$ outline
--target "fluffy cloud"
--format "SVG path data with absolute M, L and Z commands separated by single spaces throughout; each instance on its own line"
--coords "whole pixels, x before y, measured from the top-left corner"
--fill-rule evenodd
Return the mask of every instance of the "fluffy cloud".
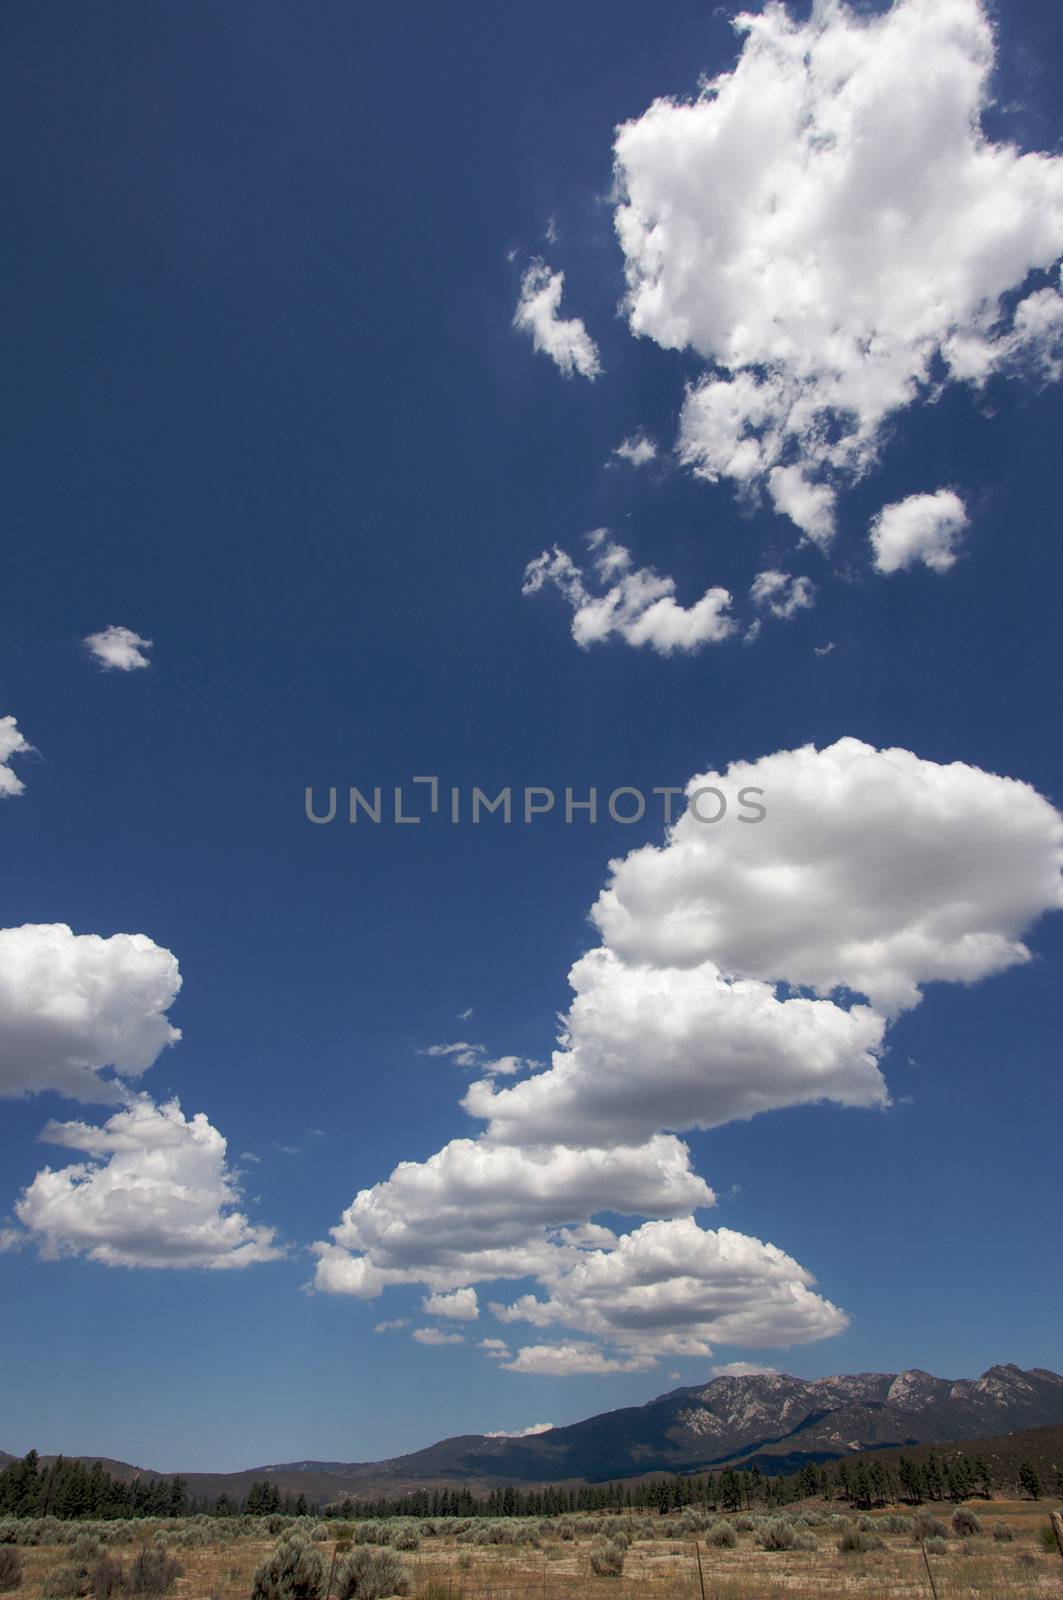
M 153 640 L 142 637 L 127 627 L 111 625 L 101 631 L 86 637 L 82 642 L 104 670 L 130 671 L 150 667 L 150 662 L 145 652 L 152 647 Z
M 464 1335 L 438 1328 L 415 1328 L 412 1337 L 415 1341 L 428 1346 L 440 1346 L 462 1344 L 466 1343 Z
M 479 1348 L 483 1349 L 492 1357 L 496 1359 L 509 1358 L 511 1353 L 505 1341 L 496 1337 L 489 1337 L 479 1340 Z
M 809 1102 L 881 1107 L 889 1098 L 879 1065 L 888 1021 L 934 980 L 972 982 L 1030 958 L 1022 937 L 1040 914 L 1061 904 L 1063 820 L 1030 786 L 958 763 L 944 765 L 846 738 L 823 750 L 805 746 L 698 776 L 688 786 L 688 807 L 659 848 L 644 846 L 616 862 L 592 912 L 602 943 L 577 960 L 570 974 L 574 994 L 551 1066 L 509 1086 L 486 1078 L 469 1086 L 463 1105 L 488 1126 L 476 1139 L 455 1140 L 425 1162 L 402 1162 L 387 1181 L 361 1192 L 317 1251 L 319 1288 L 372 1298 L 391 1283 L 424 1283 L 430 1311 L 476 1283 L 528 1277 L 539 1287 L 491 1310 L 503 1322 L 566 1330 L 564 1340 L 510 1349 L 505 1340 L 482 1340 L 479 1347 L 508 1370 L 526 1373 L 617 1372 L 650 1366 L 662 1357 L 709 1356 L 714 1343 L 769 1349 L 829 1336 L 845 1326 L 845 1314 L 815 1291 L 811 1274 L 776 1246 L 726 1229 L 707 1230 L 690 1214 L 714 1199 L 675 1133 Z M 709 788 L 733 795 L 750 788 L 763 800 L 765 816 L 750 823 L 741 807 L 716 824 L 698 801 Z M 593 1219 L 611 1213 L 650 1220 L 620 1235 Z
M 878 1065 L 888 1017 L 918 1002 L 923 984 L 936 980 L 972 982 L 1030 958 L 1020 935 L 1044 912 L 1062 904 L 1063 820 L 1030 786 L 959 763 L 946 766 L 846 738 L 819 752 L 811 745 L 694 778 L 687 789 L 759 790 L 767 813 L 761 822 L 702 823 L 690 807 L 672 827 L 664 847 L 640 847 L 618 862 L 592 913 L 604 942 L 575 963 L 569 976 L 575 993 L 551 1067 L 509 1088 L 475 1082 L 463 1102 L 472 1114 L 489 1120 L 491 1136 L 514 1144 L 589 1139 L 635 1143 L 657 1128 L 710 1127 L 770 1109 L 823 1100 L 854 1106 L 884 1105 L 888 1095 Z
M 423 1302 L 423 1309 L 428 1314 L 452 1319 L 470 1321 L 479 1318 L 479 1307 L 475 1288 L 465 1287 L 448 1294 L 438 1293 L 425 1298 Z
M 234 1269 L 280 1257 L 273 1229 L 254 1225 L 239 1209 L 240 1195 L 235 1175 L 226 1163 L 226 1141 L 201 1112 L 186 1120 L 176 1100 L 158 1107 L 143 1093 L 132 1098 L 101 1127 L 78 1122 L 49 1123 L 41 1135 L 46 1141 L 83 1152 L 90 1159 L 56 1170 L 46 1167 L 38 1173 L 15 1206 L 17 1217 L 48 1259 L 80 1254 L 108 1266 Z
M 656 1365 L 656 1357 L 639 1355 L 621 1358 L 605 1354 L 600 1347 L 588 1341 L 574 1340 L 561 1344 L 541 1344 L 522 1347 L 512 1360 L 503 1363 L 504 1370 L 527 1374 L 551 1376 L 602 1375 L 645 1369 Z
M 24 792 L 24 784 L 7 763 L 12 756 L 31 752 L 33 748 L 18 729 L 15 717 L 8 715 L 0 718 L 0 798 L 19 796 Z
M 1021 935 L 1041 914 L 1062 904 L 1059 876 L 1063 855 L 1063 818 L 1027 784 L 960 763 L 938 764 L 901 749 L 880 750 L 847 737 L 820 751 L 808 745 L 695 778 L 687 789 L 760 787 L 768 815 L 759 823 L 700 824 L 689 808 L 670 831 L 666 846 L 636 849 L 618 864 L 592 913 L 607 946 L 626 963 L 687 969 L 712 960 L 729 976 L 782 982 L 827 994 L 844 986 L 889 1014 L 917 1003 L 922 985 L 935 980 L 973 982 L 1030 958 Z
M 657 654 L 690 653 L 731 636 L 737 626 L 729 613 L 731 595 L 725 588 L 712 587 L 691 607 L 683 607 L 675 598 L 675 581 L 648 568 L 634 568 L 629 551 L 609 540 L 605 529 L 590 534 L 597 590 L 589 588 L 584 570 L 559 548 L 544 552 L 526 567 L 522 592 L 526 595 L 539 593 L 548 583 L 559 590 L 573 610 L 572 636 L 582 648 L 617 635 L 633 646 L 649 645 Z
M 614 456 L 634 467 L 639 467 L 657 458 L 657 449 L 653 441 L 640 431 L 624 439 L 613 451 Z
M 863 474 L 876 457 L 888 418 L 934 390 L 936 362 L 947 378 L 980 384 L 993 371 L 1032 368 L 1039 377 L 1060 375 L 1063 300 L 1053 284 L 1038 281 L 1063 252 L 1063 159 L 990 141 L 981 127 L 994 59 L 992 28 L 980 0 L 899 0 L 887 11 L 854 10 L 839 0 L 825 0 L 798 22 L 779 4 L 735 19 L 745 41 L 734 69 L 705 84 L 693 100 L 660 99 L 616 134 L 617 232 L 625 258 L 629 328 L 668 349 L 694 349 L 709 366 L 687 395 L 680 426 L 679 456 L 701 476 L 730 479 L 741 491 L 762 488 L 807 537 L 825 545 L 833 535 L 835 486 Z
M 968 521 L 964 503 L 955 492 L 942 489 L 933 494 L 918 494 L 884 507 L 873 520 L 869 532 L 876 567 L 880 572 L 889 574 L 921 562 L 936 572 L 943 573 L 954 565 L 958 556 L 957 543 Z
M 437 1292 L 451 1288 L 466 1289 L 473 1281 L 521 1277 L 584 1245 L 580 1237 L 564 1233 L 557 1244 L 547 1234 L 606 1210 L 629 1216 L 682 1214 L 715 1203 L 710 1186 L 690 1171 L 687 1147 L 674 1137 L 658 1135 L 637 1148 L 577 1149 L 561 1145 L 524 1150 L 482 1140 L 455 1140 L 424 1162 L 402 1162 L 387 1181 L 359 1192 L 331 1233 L 333 1242 L 317 1244 L 316 1285 L 325 1291 L 374 1298 L 390 1283 L 424 1282 Z
M 559 1258 L 546 1300 L 528 1294 L 509 1306 L 491 1306 L 499 1320 L 543 1327 L 558 1325 L 603 1339 L 644 1359 L 666 1354 L 696 1356 L 711 1355 L 711 1341 L 754 1347 L 792 1345 L 833 1335 L 848 1326 L 844 1313 L 812 1291 L 813 1277 L 777 1247 L 727 1229 L 705 1230 L 691 1217 L 650 1222 L 622 1237 L 614 1249 L 585 1252 L 573 1260 Z
M 601 371 L 598 349 L 580 318 L 561 318 L 559 313 L 564 281 L 563 272 L 553 272 L 540 259 L 528 266 L 522 279 L 514 326 L 530 335 L 535 350 L 547 354 L 567 377 L 576 373 L 592 381 Z
M 175 956 L 143 934 L 77 935 L 65 924 L 28 925 L 0 930 L 0 1095 L 14 1096 L 50 1089 L 86 1101 L 116 1101 L 121 1091 L 97 1075 L 109 1066 L 124 1077 L 137 1077 L 153 1064 L 162 1050 L 181 1036 L 165 1017 L 182 984 Z
M 597 949 L 577 961 L 570 974 L 575 994 L 551 1068 L 503 1090 L 486 1081 L 471 1085 L 463 1103 L 473 1115 L 489 1119 L 492 1136 L 508 1143 L 573 1141 L 633 1143 L 657 1128 L 710 1128 L 766 1110 L 829 1099 L 842 1105 L 884 1105 L 888 1093 L 877 1064 L 884 1031 L 884 1019 L 866 1005 L 847 1009 L 829 1000 L 778 996 L 770 982 L 726 978 L 710 960 L 688 968 L 624 963 L 611 949 Z

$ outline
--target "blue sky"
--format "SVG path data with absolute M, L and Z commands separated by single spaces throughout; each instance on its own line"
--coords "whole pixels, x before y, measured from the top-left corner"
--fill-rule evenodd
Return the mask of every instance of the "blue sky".
M 691 305 L 675 290 L 676 342 L 630 328 L 612 188 L 614 127 L 734 66 L 747 46 L 722 7 L 541 6 L 535 15 L 318 5 L 311 15 L 266 4 L 6 8 L 0 97 L 10 245 L 6 263 L 5 550 L 0 596 L 0 707 L 34 748 L 9 757 L 23 791 L 1 799 L 3 929 L 67 923 L 78 936 L 140 933 L 179 961 L 183 984 L 167 1015 L 183 1037 L 130 1082 L 157 1107 L 174 1097 L 217 1129 L 263 1260 L 241 1267 L 109 1265 L 95 1236 L 34 1182 L 93 1155 L 38 1141 L 48 1120 L 101 1126 L 119 1107 L 58 1092 L 31 959 L 0 982 L 0 1056 L 15 1092 L 2 1102 L 5 1450 L 94 1451 L 172 1469 L 392 1455 L 449 1434 L 574 1420 L 749 1360 L 804 1374 L 914 1366 L 962 1376 L 998 1361 L 1060 1365 L 1055 1126 L 1062 936 L 1052 905 L 1049 805 L 1063 798 L 1058 736 L 1059 427 L 1051 329 L 1013 354 L 1007 325 L 950 315 L 998 369 L 964 381 L 935 345 L 928 394 L 872 417 L 866 461 L 826 460 L 808 429 L 778 458 L 837 491 L 833 535 L 782 514 L 769 477 L 706 481 L 676 457 L 686 389 L 706 382 L 723 277 L 693 246 Z M 532 1228 L 526 1277 L 477 1278 L 478 1319 L 422 1311 L 429 1280 L 389 1284 L 377 1298 L 329 1291 L 311 1253 L 359 1192 L 485 1127 L 459 1104 L 475 1073 L 428 1048 L 466 1040 L 490 1059 L 550 1061 L 574 963 L 602 937 L 587 918 L 618 857 L 665 842 L 659 811 L 636 823 L 310 825 L 304 788 L 394 786 L 431 772 L 446 786 L 644 789 L 846 737 L 919 758 L 882 812 L 832 788 L 849 780 L 812 762 L 806 833 L 836 830 L 809 881 L 828 944 L 873 879 L 924 932 L 937 857 L 970 936 L 1024 939 L 1031 959 L 915 970 L 921 1003 L 870 999 L 890 1019 L 879 1063 L 893 1104 L 791 1103 L 704 1129 L 670 1115 L 668 1064 L 615 1040 L 601 1070 L 662 1105 L 630 1143 L 678 1134 L 719 1201 L 697 1223 L 775 1245 L 817 1281 L 802 1340 L 769 1342 L 772 1269 L 753 1251 L 747 1339 L 711 1337 L 711 1355 L 664 1348 L 678 1309 L 637 1346 L 608 1305 L 592 1326 L 567 1257 L 544 1287 Z M 522 595 L 525 566 L 557 545 L 598 589 L 584 535 L 600 528 L 638 571 L 667 575 L 686 609 L 714 585 L 730 593 L 731 635 L 666 652 L 617 636 L 576 643 L 570 606 L 552 581 Z M 1050 155 L 1060 147 L 1054 100 L 1063 36 L 1054 7 L 1016 0 L 1000 10 L 986 137 Z M 720 933 L 701 947 L 731 980 L 779 983 L 778 1000 L 834 995 L 839 1028 L 870 995 L 842 948 L 766 950 L 772 919 L 753 896 L 730 904 L 742 958 Z M 935 571 L 929 523 L 915 519 L 918 553 L 898 571 L 876 568 L 867 531 L 880 510 L 944 491 L 963 502 L 952 565 Z M 1043 177 L 1056 201 L 1018 207 L 1031 269 L 998 283 L 1000 251 L 970 248 L 970 274 L 1012 319 L 1021 296 L 1052 292 L 1043 232 L 1063 251 L 1058 162 Z M 512 321 L 534 261 L 564 276 L 558 321 L 601 370 L 567 374 Z M 114 624 L 152 641 L 144 669 L 109 668 L 82 641 Z M 759 572 L 807 578 L 814 600 L 780 619 L 748 596 Z M 595 1221 L 619 1235 L 679 1210 L 616 1212 L 614 1184 L 555 1222 Z M 668 161 L 633 153 L 627 176 L 650 214 L 687 151 L 682 132 Z M 749 190 L 723 197 L 690 156 L 718 238 L 744 219 Z M 552 1293 L 557 1322 L 519 1327 L 486 1307 Z M 780 379 L 827 403 L 836 375 L 793 358 Z M 709 843 L 712 892 L 727 900 L 736 828 Z M 952 762 L 1031 785 L 1036 797 L 937 774 Z M 647 921 L 618 959 L 667 970 Z M 973 0 L 948 0 L 962 56 L 980 14 Z M 770 817 L 799 809 L 785 767 L 767 792 Z M 658 453 L 639 467 L 612 454 L 641 431 Z M 1015 174 L 1001 169 L 986 202 L 999 215 Z M 520 1348 L 576 1345 L 576 1356 L 519 1359 Z M 909 322 L 888 306 L 880 323 L 902 348 Z M 608 1086 L 587 1093 L 587 1126 L 605 1115 Z M 485 1221 L 515 1192 L 504 1174 Z M 464 1341 L 422 1345 L 417 1328 Z

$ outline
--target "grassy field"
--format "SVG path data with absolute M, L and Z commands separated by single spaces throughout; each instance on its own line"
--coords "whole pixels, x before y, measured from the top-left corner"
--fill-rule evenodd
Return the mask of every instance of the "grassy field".
M 677 1517 L 612 1516 L 445 1523 L 393 1521 L 366 1525 L 299 1519 L 298 1533 L 310 1537 L 327 1573 L 367 1539 L 372 1547 L 395 1549 L 406 1571 L 409 1595 L 427 1600 L 592 1600 L 628 1600 L 637 1595 L 669 1600 L 701 1600 L 697 1555 L 701 1556 L 705 1600 L 765 1600 L 769 1597 L 930 1597 L 931 1582 L 911 1514 L 876 1512 L 858 1515 L 807 1503 L 788 1512 L 785 1520 L 802 1548 L 766 1550 L 768 1517 L 760 1514 L 723 1518 L 689 1512 Z M 73 1600 L 73 1594 L 92 1594 L 100 1557 L 93 1547 L 102 1534 L 101 1552 L 127 1570 L 143 1545 L 171 1552 L 182 1568 L 168 1592 L 172 1600 L 250 1600 L 256 1570 L 277 1546 L 278 1521 L 270 1532 L 255 1519 L 236 1519 L 228 1525 L 203 1519 L 131 1524 L 37 1524 L 43 1542 L 11 1544 L 13 1523 L 0 1526 L 22 1569 L 14 1600 Z M 923 1508 L 949 1528 L 945 1540 L 930 1534 L 930 1570 L 939 1600 L 1027 1600 L 1039 1596 L 1063 1596 L 1063 1559 L 1042 1543 L 1052 1503 L 995 1501 L 970 1503 L 983 1531 L 960 1538 L 950 1525 L 954 1506 Z M 600 1575 L 591 1564 L 596 1554 L 600 1566 L 604 1538 L 616 1534 L 628 1537 L 620 1576 Z M 880 1547 L 850 1553 L 838 1549 L 847 1530 Z M 729 1522 L 736 1541 L 728 1548 L 718 1527 Z M 108 1600 L 132 1591 L 116 1588 Z

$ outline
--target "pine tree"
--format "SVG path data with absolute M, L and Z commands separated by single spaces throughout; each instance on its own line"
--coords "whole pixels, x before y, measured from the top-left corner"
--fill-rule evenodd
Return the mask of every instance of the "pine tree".
M 1018 1482 L 1021 1490 L 1035 1500 L 1039 1499 L 1042 1487 L 1040 1475 L 1034 1463 L 1027 1459 L 1020 1464 L 1018 1471 Z

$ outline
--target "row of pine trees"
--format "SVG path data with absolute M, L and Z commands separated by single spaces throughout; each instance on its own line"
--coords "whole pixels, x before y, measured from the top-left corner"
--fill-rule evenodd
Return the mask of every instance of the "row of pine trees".
M 427 1518 L 550 1516 L 572 1513 L 650 1511 L 666 1514 L 689 1507 L 725 1512 L 756 1508 L 775 1509 L 814 1496 L 863 1508 L 886 1504 L 961 1501 L 976 1495 L 990 1496 L 999 1485 L 985 1458 L 960 1454 L 938 1459 L 933 1452 L 918 1458 L 902 1454 L 896 1461 L 848 1459 L 820 1464 L 806 1463 L 796 1475 L 766 1476 L 757 1468 L 690 1475 L 676 1474 L 634 1481 L 521 1489 L 508 1485 L 477 1496 L 467 1488 L 424 1489 L 398 1497 L 354 1500 L 348 1497 L 321 1510 L 304 1496 L 282 1495 L 275 1482 L 256 1480 L 242 1502 L 224 1495 L 212 1502 L 192 1498 L 182 1477 L 118 1479 L 100 1464 L 59 1457 L 45 1463 L 33 1452 L 0 1470 L 0 1516 L 98 1520 L 175 1517 L 193 1514 L 279 1516 L 320 1514 L 349 1518 L 408 1516 Z M 1019 1491 L 1037 1500 L 1047 1486 L 1034 1462 L 1022 1461 L 1016 1471 Z M 1063 1495 L 1063 1469 L 1056 1468 L 1049 1487 Z

